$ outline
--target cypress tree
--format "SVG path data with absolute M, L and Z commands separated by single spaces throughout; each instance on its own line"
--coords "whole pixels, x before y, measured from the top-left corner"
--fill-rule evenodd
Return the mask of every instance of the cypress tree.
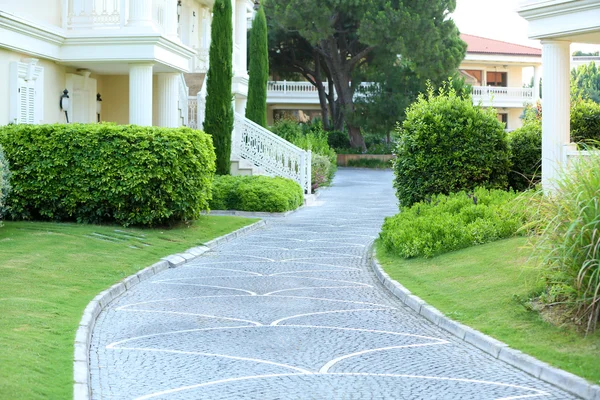
M 264 9 L 261 4 L 253 21 L 250 34 L 249 53 L 250 58 L 248 100 L 246 110 L 246 117 L 251 120 L 260 125 L 266 128 L 267 110 L 266 102 L 267 94 L 267 84 L 269 72 L 267 25 Z
M 210 63 L 206 83 L 207 87 L 206 108 L 204 126 L 204 130 L 213 137 L 216 156 L 216 173 L 220 175 L 226 175 L 230 173 L 231 140 L 234 121 L 234 114 L 232 104 L 232 80 L 233 72 L 232 63 L 233 41 L 232 10 L 232 0 L 216 0 L 213 9 L 213 19 L 211 27 L 211 43 L 209 51 Z

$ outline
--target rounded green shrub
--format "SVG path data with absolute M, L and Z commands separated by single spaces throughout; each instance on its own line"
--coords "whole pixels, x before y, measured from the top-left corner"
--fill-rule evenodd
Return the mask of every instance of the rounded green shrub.
M 52 125 L 11 125 L 0 128 L 0 142 L 11 165 L 13 190 L 8 200 L 8 215 L 15 219 L 34 219 L 91 223 L 114 222 L 124 225 L 155 225 L 193 219 L 208 207 L 215 167 L 215 155 L 211 137 L 205 133 L 187 128 L 174 129 L 106 124 L 56 124 Z
M 509 182 L 509 186 L 518 191 L 526 190 L 534 186 L 540 182 L 541 178 L 541 151 L 542 141 L 541 122 L 536 119 L 531 121 L 526 121 L 522 127 L 508 134 L 508 138 L 511 155 L 511 170 L 508 176 Z
M 399 129 L 400 138 L 396 151 L 397 158 L 394 167 L 396 176 L 394 185 L 401 205 L 407 206 L 439 193 L 446 194 L 463 190 L 471 190 L 478 186 L 493 188 L 506 188 L 510 163 L 508 145 L 503 125 L 497 118 L 494 110 L 474 106 L 470 98 L 458 96 L 453 89 L 442 88 L 437 94 L 431 88 L 426 95 L 420 95 L 417 101 L 407 109 L 406 118 Z
M 600 105 L 591 100 L 578 100 L 571 105 L 571 143 L 588 143 L 597 144 L 600 139 Z
M 387 250 L 404 258 L 421 257 L 430 257 L 452 251 L 509 237 L 517 234 L 522 226 L 527 222 L 528 216 L 524 202 L 516 202 L 516 193 L 499 190 L 490 190 L 480 187 L 469 193 L 463 192 L 447 195 L 434 195 L 430 200 L 416 203 L 409 207 L 402 207 L 399 214 L 385 219 L 380 237 Z
M 0 144 L 0 226 L 3 225 L 1 221 L 5 210 L 6 200 L 10 191 L 10 172 L 8 162 L 5 156 L 2 146 Z
M 213 185 L 213 194 L 209 209 L 218 210 L 231 210 L 261 212 L 282 212 L 294 210 L 303 204 L 304 200 L 303 189 L 295 182 L 289 179 L 279 177 L 257 176 L 216 176 Z

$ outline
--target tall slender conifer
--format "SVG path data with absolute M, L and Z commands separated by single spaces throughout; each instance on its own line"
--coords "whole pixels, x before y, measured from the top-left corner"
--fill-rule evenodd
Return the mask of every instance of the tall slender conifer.
M 250 35 L 249 52 L 250 61 L 249 70 L 249 82 L 248 101 L 246 109 L 246 117 L 251 120 L 260 125 L 266 128 L 267 120 L 267 108 L 266 104 L 267 92 L 267 84 L 269 73 L 268 42 L 267 31 L 267 24 L 264 10 L 261 4 L 253 21 Z

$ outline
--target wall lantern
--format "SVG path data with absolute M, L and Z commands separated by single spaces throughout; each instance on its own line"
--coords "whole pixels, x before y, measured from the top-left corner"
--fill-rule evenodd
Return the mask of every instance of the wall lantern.
M 69 123 L 68 114 L 68 110 L 70 103 L 70 99 L 68 95 L 68 91 L 66 88 L 63 92 L 62 96 L 60 98 L 60 103 L 59 103 L 61 110 L 65 111 L 66 122 Z
M 100 123 L 101 119 L 101 115 L 102 101 L 101 94 L 97 93 L 96 102 L 96 108 L 97 118 L 97 122 Z
M 182 8 L 182 0 L 178 0 L 177 5 L 177 14 L 178 24 L 180 21 L 181 14 Z
M 253 6 L 254 10 L 258 11 L 257 10 L 259 9 L 260 5 L 260 1 L 258 0 L 254 0 L 254 8 Z

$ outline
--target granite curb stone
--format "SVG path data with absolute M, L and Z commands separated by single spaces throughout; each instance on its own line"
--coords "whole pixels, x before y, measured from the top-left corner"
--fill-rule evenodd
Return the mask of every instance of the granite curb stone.
M 73 392 L 73 400 L 89 400 L 91 397 L 89 355 L 91 336 L 96 320 L 102 310 L 115 299 L 140 282 L 144 281 L 164 270 L 182 265 L 199 257 L 214 247 L 264 226 L 265 221 L 259 221 L 210 241 L 203 246 L 194 247 L 185 252 L 164 257 L 158 262 L 126 278 L 100 293 L 86 306 L 75 337 L 73 372 L 74 381 Z
M 452 320 L 435 308 L 431 306 L 394 280 L 390 278 L 377 261 L 375 250 L 372 246 L 371 257 L 371 264 L 376 276 L 389 291 L 406 305 L 431 322 L 462 340 L 492 356 L 533 376 L 578 396 L 585 400 L 600 400 L 600 386 L 592 384 L 582 378 L 570 373 L 551 366 L 533 357 L 511 348 L 506 344 L 469 327 Z

